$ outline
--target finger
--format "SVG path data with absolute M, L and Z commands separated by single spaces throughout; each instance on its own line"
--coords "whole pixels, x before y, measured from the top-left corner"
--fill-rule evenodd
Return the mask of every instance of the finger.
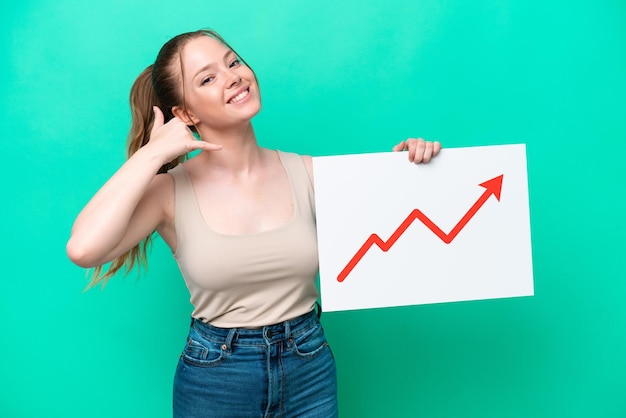
M 410 160 L 414 163 L 421 163 L 423 159 L 425 147 L 425 142 L 422 138 L 418 138 L 415 142 L 415 147 L 414 151 L 413 156 Z
M 392 148 L 392 151 L 396 152 L 403 151 L 405 148 L 405 141 L 402 141 L 396 145 Z
M 431 160 L 433 152 L 433 143 L 429 141 L 425 143 L 424 153 L 423 156 L 422 163 L 427 163 Z
M 408 152 L 408 156 L 409 162 L 413 162 L 415 155 L 417 144 L 415 140 L 407 140 L 406 145 Z
M 158 106 L 153 106 L 154 118 L 153 125 L 151 131 L 151 135 L 157 129 L 163 126 L 164 124 L 164 116 L 162 112 Z
M 433 146 L 433 157 L 435 156 L 441 151 L 442 147 L 440 142 L 438 141 L 434 141 Z

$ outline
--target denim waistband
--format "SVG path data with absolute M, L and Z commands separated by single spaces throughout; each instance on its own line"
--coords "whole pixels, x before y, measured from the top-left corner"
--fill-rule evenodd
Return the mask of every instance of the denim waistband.
M 251 344 L 263 342 L 271 342 L 288 339 L 297 336 L 306 331 L 312 326 L 319 322 L 319 315 L 316 309 L 290 320 L 279 323 L 258 328 L 225 328 L 217 327 L 194 318 L 192 318 L 191 327 L 207 338 L 212 339 L 226 339 Z

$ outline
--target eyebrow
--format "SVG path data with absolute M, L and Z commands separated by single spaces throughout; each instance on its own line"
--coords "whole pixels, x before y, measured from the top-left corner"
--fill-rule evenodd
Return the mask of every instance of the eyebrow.
M 215 65 L 215 63 L 209 63 L 198 70 L 195 74 L 192 79 L 194 79 L 201 73 L 209 69 Z M 230 54 L 234 54 L 234 51 L 229 49 L 224 55 L 223 57 L 224 61 Z

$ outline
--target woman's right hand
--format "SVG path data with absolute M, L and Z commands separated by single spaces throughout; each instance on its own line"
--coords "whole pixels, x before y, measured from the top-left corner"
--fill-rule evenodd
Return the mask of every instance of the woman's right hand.
M 123 254 L 168 221 L 167 214 L 173 195 L 173 182 L 170 176 L 155 175 L 160 167 L 180 156 L 195 150 L 204 150 L 211 151 L 220 150 L 222 146 L 197 140 L 189 129 L 181 119 L 175 118 L 164 124 L 164 115 L 158 107 L 154 107 L 155 118 L 149 142 L 132 155 L 100 189 L 77 216 L 67 246 L 67 254 L 73 262 L 84 267 L 91 267 L 104 264 Z
M 150 140 L 146 146 L 151 149 L 164 159 L 163 164 L 171 161 L 182 155 L 184 155 L 195 150 L 212 151 L 217 151 L 222 149 L 221 145 L 211 143 L 201 140 L 197 140 L 187 125 L 180 118 L 176 117 L 164 124 L 164 116 L 159 107 L 154 106 L 154 121 L 150 136 Z

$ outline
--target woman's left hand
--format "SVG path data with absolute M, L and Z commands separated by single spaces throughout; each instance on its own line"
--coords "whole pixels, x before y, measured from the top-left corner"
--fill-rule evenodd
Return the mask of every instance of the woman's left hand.
M 394 146 L 392 150 L 396 152 L 403 151 L 408 151 L 408 155 L 409 161 L 417 164 L 420 163 L 427 163 L 441 151 L 441 144 L 437 141 L 426 141 L 421 138 L 416 139 L 414 138 L 410 138 L 405 140 Z

